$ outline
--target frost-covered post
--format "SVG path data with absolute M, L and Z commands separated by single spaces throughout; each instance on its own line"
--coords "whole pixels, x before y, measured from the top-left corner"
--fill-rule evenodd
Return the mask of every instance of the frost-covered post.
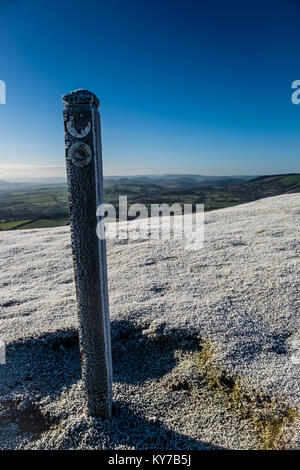
M 70 92 L 62 97 L 65 107 L 63 111 L 65 134 L 66 159 L 71 227 L 71 234 L 78 308 L 80 345 L 82 361 L 82 369 L 87 399 L 87 413 L 92 416 L 99 416 L 105 418 L 111 418 L 112 402 L 112 374 L 109 313 L 105 240 L 101 240 L 97 237 L 96 230 L 97 221 L 96 210 L 99 205 L 103 203 L 103 180 L 100 117 L 98 112 L 99 100 L 92 92 L 82 89 Z

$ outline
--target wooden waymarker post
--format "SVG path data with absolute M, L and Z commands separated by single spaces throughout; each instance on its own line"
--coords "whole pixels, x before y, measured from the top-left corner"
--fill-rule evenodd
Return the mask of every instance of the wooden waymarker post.
M 70 211 L 72 244 L 79 322 L 80 347 L 82 360 L 82 370 L 87 399 L 87 414 L 110 419 L 112 410 L 112 373 L 109 312 L 105 239 L 101 240 L 97 237 L 96 230 L 97 221 L 96 210 L 99 205 L 103 203 L 103 180 L 100 117 L 98 112 L 99 100 L 94 94 L 86 90 L 81 89 L 70 92 L 62 97 L 65 107 L 63 111 L 65 134 L 66 158 L 69 203 Z

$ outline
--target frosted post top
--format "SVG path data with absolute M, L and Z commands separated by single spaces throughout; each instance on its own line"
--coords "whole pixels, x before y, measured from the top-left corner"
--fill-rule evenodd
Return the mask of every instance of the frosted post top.
M 72 91 L 62 96 L 62 100 L 65 105 L 67 106 L 71 105 L 84 104 L 88 104 L 93 105 L 98 107 L 100 103 L 99 100 L 96 95 L 89 91 L 85 89 L 79 89 Z

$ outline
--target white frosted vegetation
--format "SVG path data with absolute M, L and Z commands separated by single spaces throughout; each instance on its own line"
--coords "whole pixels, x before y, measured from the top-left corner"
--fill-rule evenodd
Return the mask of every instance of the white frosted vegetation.
M 114 392 L 116 412 L 112 425 L 85 418 L 81 408 L 82 396 L 79 364 L 75 349 L 77 320 L 69 228 L 42 229 L 4 232 L 0 233 L 0 337 L 7 345 L 8 364 L 0 367 L 2 415 L 7 427 L 1 447 L 88 448 L 200 448 L 210 445 L 233 448 L 255 448 L 259 445 L 244 424 L 217 421 L 217 411 L 207 405 L 206 410 L 193 409 L 188 419 L 182 420 L 180 414 L 192 398 L 182 392 L 164 392 L 161 384 L 178 364 L 176 347 L 169 348 L 170 332 L 181 335 L 196 334 L 213 344 L 215 361 L 241 378 L 248 388 L 262 389 L 268 394 L 286 402 L 295 409 L 300 405 L 299 374 L 300 360 L 299 312 L 300 262 L 300 194 L 290 194 L 207 213 L 205 217 L 205 246 L 199 251 L 184 250 L 181 240 L 108 240 L 108 265 L 111 319 L 115 362 Z M 7 409 L 24 408 L 28 402 L 39 404 L 36 412 L 55 421 L 51 428 L 42 426 L 34 440 L 27 434 L 16 435 L 16 424 L 5 415 Z M 166 345 L 155 348 L 155 372 L 145 354 L 144 370 L 139 356 L 139 367 L 134 371 L 134 361 L 128 356 L 130 348 L 136 354 L 145 339 L 153 336 L 154 332 L 167 339 Z M 117 359 L 128 359 L 128 369 L 123 365 L 120 371 L 117 366 Z M 138 426 L 139 432 L 134 435 L 133 426 Z M 11 411 L 10 417 L 17 415 L 17 411 Z M 152 416 L 158 417 L 158 425 Z

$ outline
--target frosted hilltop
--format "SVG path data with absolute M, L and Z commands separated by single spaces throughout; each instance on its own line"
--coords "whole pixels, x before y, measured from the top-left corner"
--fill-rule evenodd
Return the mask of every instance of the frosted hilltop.
M 77 321 L 70 234 L 68 227 L 0 232 L 0 338 L 6 343 L 7 365 L 0 365 L 0 421 L 3 431 L 0 435 L 0 448 L 200 449 L 213 448 L 251 449 L 262 448 L 298 448 L 300 341 L 299 326 L 300 288 L 300 194 L 288 194 L 211 212 L 205 214 L 205 246 L 199 251 L 183 251 L 181 240 L 108 240 L 108 268 L 114 368 L 114 417 L 111 423 L 85 417 L 77 334 Z M 280 426 L 275 427 L 276 415 L 280 420 Z

